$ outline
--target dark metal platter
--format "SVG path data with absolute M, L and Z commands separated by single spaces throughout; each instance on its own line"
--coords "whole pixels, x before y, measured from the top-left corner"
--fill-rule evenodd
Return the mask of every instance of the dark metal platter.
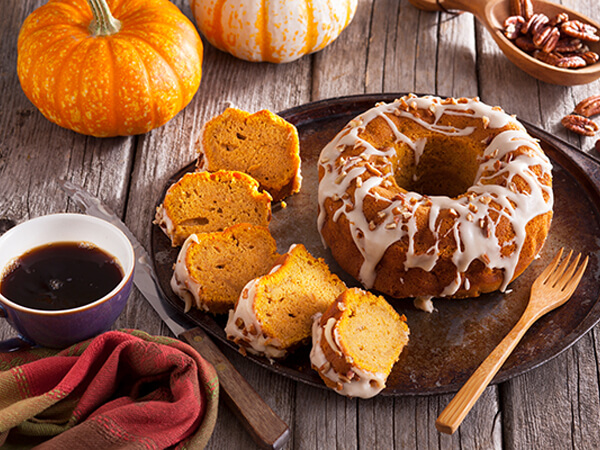
M 456 392 L 481 362 L 512 328 L 525 308 L 532 282 L 548 263 L 561 246 L 590 255 L 590 263 L 578 289 L 567 304 L 542 318 L 528 332 L 494 379 L 498 383 L 525 372 L 551 359 L 572 345 L 600 320 L 600 165 L 592 158 L 534 126 L 522 121 L 530 133 L 541 141 L 541 145 L 552 160 L 555 198 L 554 216 L 550 234 L 540 257 L 503 293 L 492 293 L 473 299 L 456 300 L 434 299 L 435 312 L 430 314 L 415 309 L 411 300 L 388 299 L 397 310 L 406 315 L 411 332 L 410 341 L 393 370 L 381 395 L 423 395 Z M 404 94 L 375 94 L 336 98 L 312 103 L 278 113 L 298 128 L 301 145 L 303 185 L 301 192 L 287 199 L 287 209 L 275 204 L 270 229 L 278 244 L 279 252 L 285 252 L 292 243 L 302 242 L 314 256 L 324 258 L 331 268 L 351 287 L 358 283 L 344 273 L 322 245 L 316 226 L 317 208 L 317 160 L 322 148 L 351 119 L 381 101 L 389 102 Z M 172 248 L 169 239 L 153 224 L 151 253 L 165 298 L 182 312 L 184 304 L 171 291 L 169 281 L 179 248 Z M 301 349 L 281 362 L 272 364 L 264 358 L 247 355 L 250 359 L 267 369 L 298 381 L 319 387 L 325 387 L 318 375 L 310 367 L 307 349 Z M 187 315 L 225 345 L 237 348 L 226 339 L 223 329 L 227 316 L 218 317 L 194 310 Z M 195 170 L 193 161 L 169 179 L 164 191 L 186 172 Z

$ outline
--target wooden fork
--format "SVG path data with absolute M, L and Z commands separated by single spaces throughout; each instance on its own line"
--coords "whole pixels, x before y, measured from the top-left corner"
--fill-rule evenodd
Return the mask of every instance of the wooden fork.
M 436 427 L 440 432 L 451 434 L 455 432 L 487 386 L 509 356 L 528 329 L 543 315 L 563 304 L 571 297 L 582 277 L 587 265 L 588 256 L 577 269 L 577 266 L 581 255 L 579 253 L 572 264 L 568 264 L 573 252 L 571 250 L 565 260 L 558 266 L 563 253 L 562 247 L 551 263 L 534 282 L 532 286 L 529 302 L 521 318 L 508 334 L 477 369 L 443 411 L 436 421 Z

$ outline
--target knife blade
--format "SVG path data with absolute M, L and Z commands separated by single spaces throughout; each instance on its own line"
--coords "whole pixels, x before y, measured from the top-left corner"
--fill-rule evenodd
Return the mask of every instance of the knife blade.
M 289 440 L 290 434 L 287 424 L 278 417 L 242 376 L 203 330 L 195 325 L 175 308 L 165 301 L 158 286 L 158 280 L 149 256 L 145 249 L 121 219 L 97 198 L 83 188 L 68 180 L 58 179 L 59 186 L 85 214 L 101 218 L 118 227 L 131 242 L 134 249 L 136 261 L 133 283 L 175 336 L 184 341 L 194 348 L 216 368 L 225 403 L 229 406 L 258 445 L 262 448 L 280 449 Z

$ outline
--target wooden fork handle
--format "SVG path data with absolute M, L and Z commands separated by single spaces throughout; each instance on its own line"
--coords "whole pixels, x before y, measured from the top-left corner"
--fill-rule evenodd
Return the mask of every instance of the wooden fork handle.
M 535 321 L 535 317 L 524 314 L 513 328 L 485 360 L 481 364 L 446 407 L 437 419 L 435 424 L 438 431 L 449 434 L 453 434 L 460 425 L 488 385 L 507 359 L 523 336 Z

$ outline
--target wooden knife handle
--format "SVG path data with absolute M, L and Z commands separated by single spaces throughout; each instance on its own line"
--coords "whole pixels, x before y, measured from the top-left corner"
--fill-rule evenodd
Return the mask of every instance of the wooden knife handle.
M 289 439 L 290 433 L 287 424 L 281 420 L 248 383 L 202 329 L 197 327 L 182 333 L 179 337 L 194 348 L 208 361 L 215 367 L 218 375 L 221 392 L 226 403 L 238 418 L 257 444 L 262 448 L 269 449 L 281 449 Z

